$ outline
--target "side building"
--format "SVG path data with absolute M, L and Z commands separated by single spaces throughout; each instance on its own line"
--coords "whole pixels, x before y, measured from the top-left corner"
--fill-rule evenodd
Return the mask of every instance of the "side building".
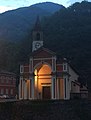
M 6 96 L 13 98 L 11 97 L 15 97 L 16 93 L 16 75 L 13 73 L 4 71 L 0 71 L 0 96 L 5 96 L 8 97 Z

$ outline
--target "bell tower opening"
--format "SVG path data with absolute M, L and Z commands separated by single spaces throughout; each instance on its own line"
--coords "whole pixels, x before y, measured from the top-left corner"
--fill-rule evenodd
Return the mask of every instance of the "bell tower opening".
M 37 39 L 39 42 L 40 38 L 40 33 L 37 33 L 36 37 L 36 41 Z
M 40 22 L 39 18 L 38 16 L 36 22 L 32 31 L 32 40 L 33 38 L 32 47 L 32 51 L 36 51 L 38 49 L 43 46 L 43 33 Z
M 44 64 L 42 65 L 41 65 L 36 68 L 34 74 L 35 72 L 35 97 L 38 99 L 51 99 L 51 69 L 49 65 L 45 64 Z

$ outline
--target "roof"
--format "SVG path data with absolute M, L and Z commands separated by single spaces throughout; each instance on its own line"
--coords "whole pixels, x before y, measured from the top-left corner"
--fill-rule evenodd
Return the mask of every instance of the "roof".
M 56 53 L 46 48 L 42 47 L 39 48 L 39 49 L 31 53 L 31 56 L 33 56 L 42 51 L 44 51 L 48 53 L 53 56 L 57 55 L 56 54 Z
M 16 76 L 16 74 L 14 73 L 2 70 L 1 69 L 0 74 L 6 74 Z
M 79 73 L 77 69 L 70 63 L 68 63 L 71 68 L 72 69 L 73 69 L 76 74 L 79 75 Z
M 57 56 L 57 64 L 63 63 L 67 62 L 65 63 L 68 63 L 68 60 L 65 58 L 64 58 Z
M 38 15 L 34 26 L 33 31 L 42 31 L 42 30 L 39 17 Z
M 72 83 L 74 83 L 79 86 L 80 86 L 80 82 L 76 81 L 72 81 Z

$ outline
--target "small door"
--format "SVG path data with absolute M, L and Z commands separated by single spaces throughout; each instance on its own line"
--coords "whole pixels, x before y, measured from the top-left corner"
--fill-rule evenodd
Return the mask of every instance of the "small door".
M 43 86 L 42 91 L 42 98 L 45 99 L 51 99 L 51 90 L 50 86 Z

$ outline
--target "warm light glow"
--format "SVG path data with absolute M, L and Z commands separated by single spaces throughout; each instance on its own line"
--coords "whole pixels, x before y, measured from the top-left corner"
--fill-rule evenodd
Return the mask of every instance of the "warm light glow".
M 39 77 L 40 78 L 44 78 L 42 77 L 46 78 L 50 78 L 51 76 L 51 68 L 47 65 L 43 65 L 39 71 L 38 73 Z
M 35 72 L 35 87 L 37 87 L 37 81 L 38 77 L 37 74 L 37 70 L 36 68 L 34 74 Z
M 64 80 L 62 79 L 60 79 L 60 98 L 63 99 L 64 99 Z
M 37 98 L 42 98 L 43 94 L 43 86 L 51 86 L 51 68 L 47 65 L 46 64 L 42 65 L 40 68 L 39 66 L 37 70 L 36 68 L 34 72 L 35 76 L 35 97 L 37 95 L 36 99 Z

